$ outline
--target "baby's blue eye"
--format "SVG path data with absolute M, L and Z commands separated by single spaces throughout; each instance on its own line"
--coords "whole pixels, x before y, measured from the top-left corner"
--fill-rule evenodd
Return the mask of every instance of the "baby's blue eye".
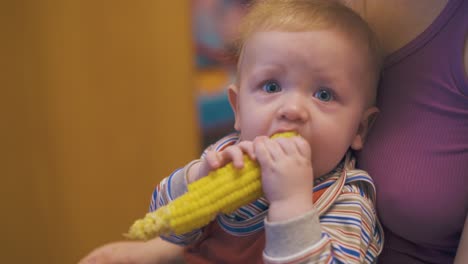
M 333 100 L 333 96 L 331 92 L 325 89 L 321 89 L 313 96 L 320 100 L 326 102 Z
M 265 83 L 262 88 L 265 92 L 270 93 L 274 93 L 282 91 L 280 85 L 275 82 L 270 82 L 272 81 Z

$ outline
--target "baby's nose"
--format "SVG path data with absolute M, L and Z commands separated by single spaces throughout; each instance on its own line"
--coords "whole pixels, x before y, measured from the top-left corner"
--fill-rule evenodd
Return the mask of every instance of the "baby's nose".
M 293 94 L 295 95 L 288 96 L 283 102 L 280 108 L 279 112 L 280 118 L 285 119 L 293 121 L 306 121 L 308 117 L 307 106 L 307 101 L 305 97 L 304 99 L 304 96 L 300 94 Z

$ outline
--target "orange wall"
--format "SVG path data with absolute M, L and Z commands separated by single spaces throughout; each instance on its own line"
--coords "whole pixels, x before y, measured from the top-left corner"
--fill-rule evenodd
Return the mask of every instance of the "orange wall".
M 199 134 L 197 126 L 193 85 L 193 57 L 188 1 L 108 0 L 19 0 L 1 2 L 0 30 L 7 33 L 0 47 L 1 66 L 0 93 L 0 193 L 1 217 L 0 254 L 2 263 L 75 263 L 93 248 L 104 243 L 120 239 L 131 223 L 146 213 L 151 192 L 155 184 L 173 170 L 199 154 Z

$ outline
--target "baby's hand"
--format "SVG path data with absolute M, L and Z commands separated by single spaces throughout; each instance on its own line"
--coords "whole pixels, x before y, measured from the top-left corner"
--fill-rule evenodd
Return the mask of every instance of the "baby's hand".
M 244 164 L 243 157 L 245 153 L 253 160 L 255 160 L 255 156 L 253 147 L 253 143 L 250 141 L 243 141 L 237 144 L 232 145 L 223 150 L 219 152 L 214 150 L 208 150 L 204 159 L 203 159 L 198 163 L 189 168 L 187 180 L 189 184 L 190 183 L 199 179 L 207 175 L 210 171 L 215 170 L 222 167 L 232 161 L 234 167 L 238 169 L 243 168 Z
M 262 136 L 255 139 L 253 143 L 256 158 L 261 167 L 262 175 L 262 185 L 265 196 L 270 201 L 269 218 L 270 221 L 278 221 L 300 215 L 312 209 L 313 168 L 311 162 L 311 154 L 310 147 L 307 141 L 301 137 L 281 138 L 272 139 Z

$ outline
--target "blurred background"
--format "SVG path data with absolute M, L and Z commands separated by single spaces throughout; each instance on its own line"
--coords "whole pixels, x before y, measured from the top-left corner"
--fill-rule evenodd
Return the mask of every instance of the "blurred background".
M 228 54 L 238 21 L 244 12 L 243 5 L 249 1 L 225 0 L 160 1 L 156 0 L 17 0 L 0 2 L 0 172 L 0 223 L 2 230 L 0 240 L 0 263 L 75 263 L 91 250 L 105 243 L 120 240 L 132 222 L 146 213 L 151 193 L 156 184 L 173 170 L 198 157 L 202 149 L 222 135 L 232 131 L 232 113 L 227 102 L 225 88 L 234 78 L 235 65 Z
M 227 86 L 235 81 L 236 67 L 236 48 L 233 44 L 236 40 L 237 32 L 239 23 L 245 13 L 247 5 L 252 1 L 246 0 L 192 0 L 192 30 L 194 38 L 196 71 L 195 76 L 195 86 L 197 93 L 197 104 L 199 116 L 199 123 L 201 130 L 201 143 L 203 147 L 207 146 L 228 133 L 233 131 L 234 117 L 227 98 Z

